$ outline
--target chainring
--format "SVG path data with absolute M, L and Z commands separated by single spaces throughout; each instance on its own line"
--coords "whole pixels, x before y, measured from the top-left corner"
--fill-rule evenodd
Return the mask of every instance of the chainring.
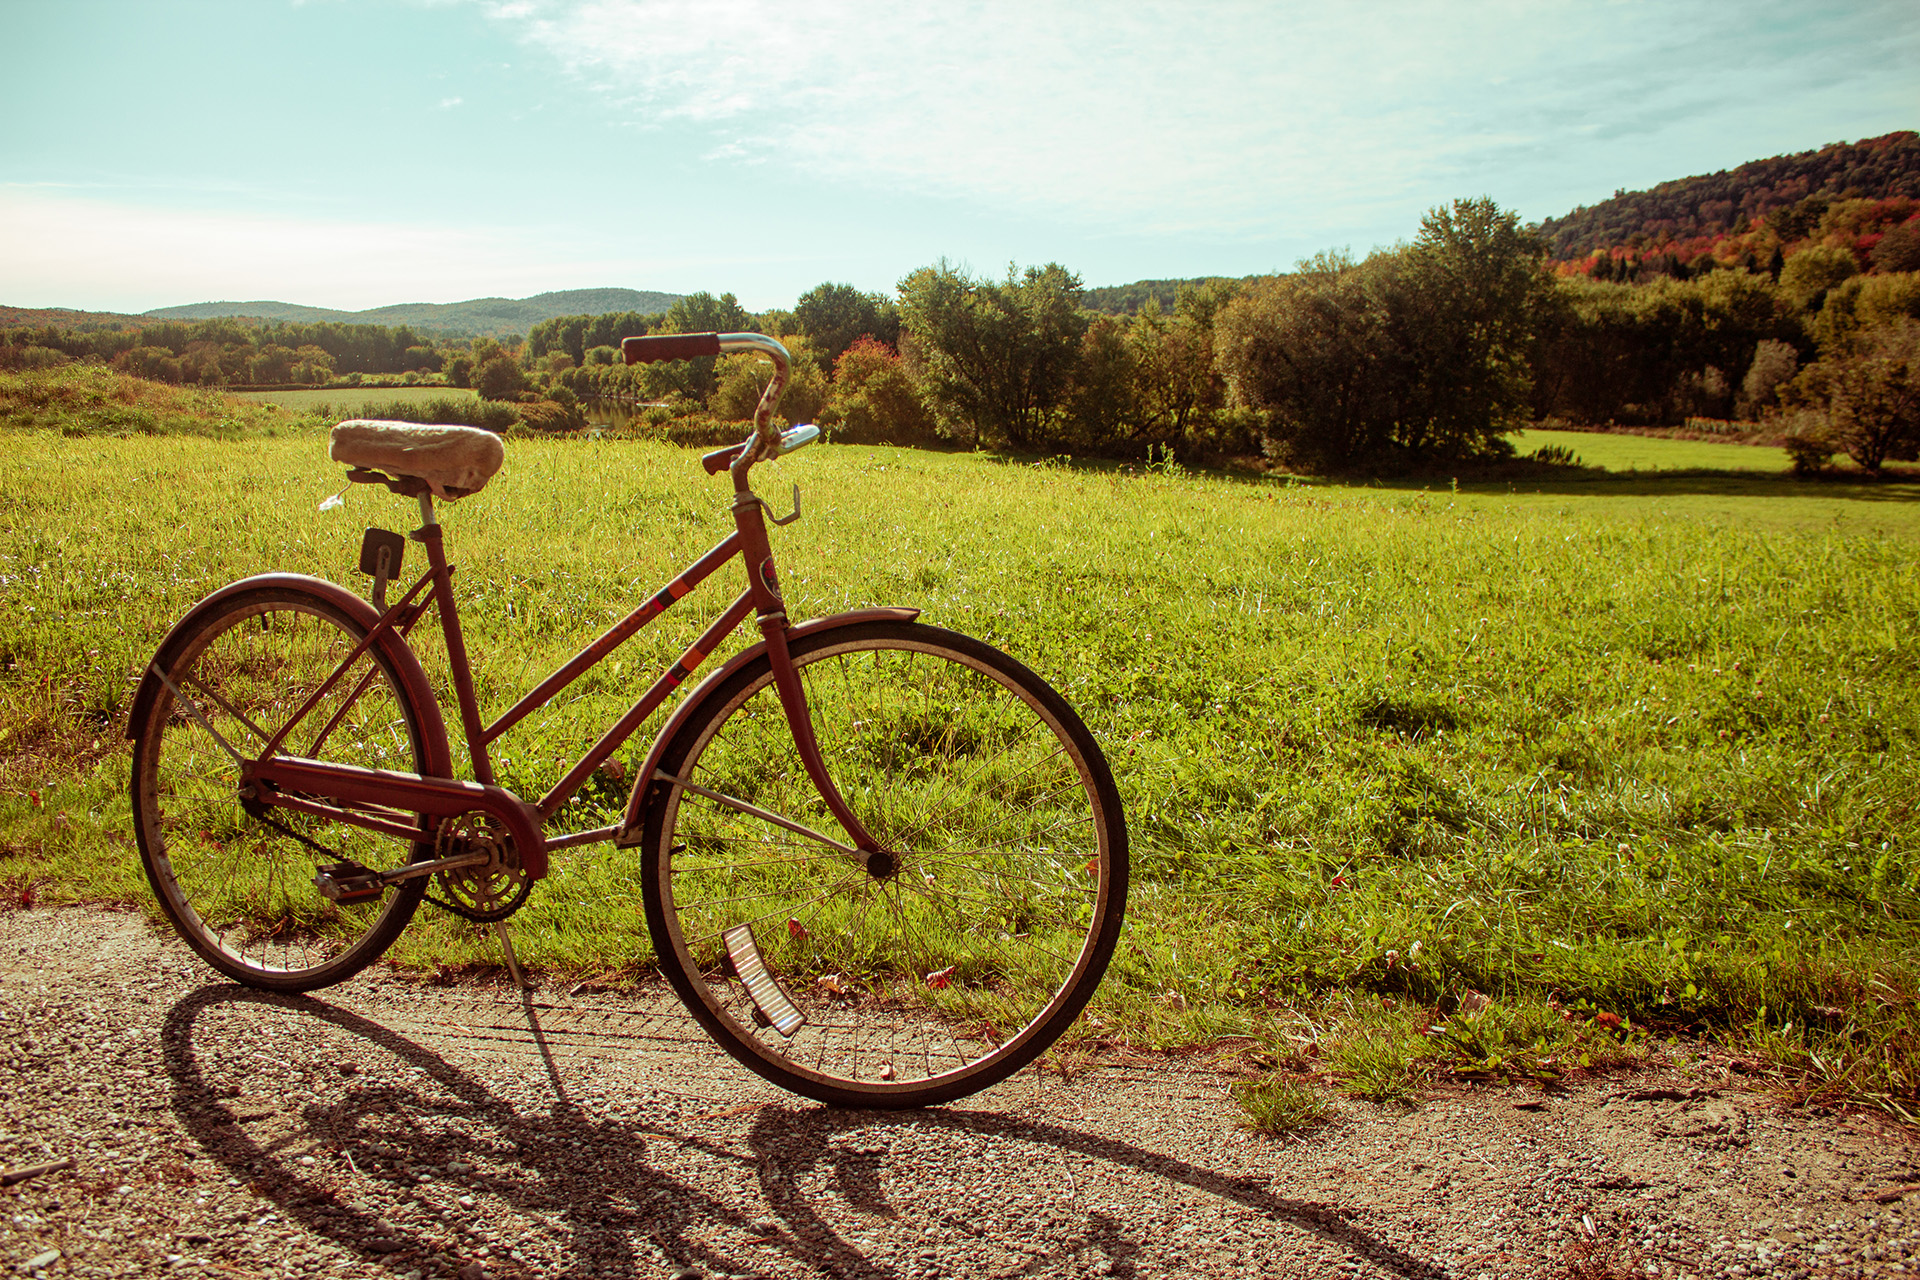
M 505 920 L 525 903 L 534 882 L 521 866 L 514 840 L 497 817 L 476 809 L 442 820 L 436 838 L 436 858 L 447 858 L 482 853 L 489 855 L 486 863 L 437 872 L 433 880 L 446 899 L 428 896 L 427 901 L 464 918 L 481 923 Z

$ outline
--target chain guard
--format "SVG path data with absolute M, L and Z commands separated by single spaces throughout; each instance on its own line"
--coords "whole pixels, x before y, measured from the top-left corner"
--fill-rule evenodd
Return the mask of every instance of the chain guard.
M 499 922 L 511 916 L 526 902 L 534 882 L 521 866 L 512 837 L 497 818 L 478 809 L 443 819 L 436 835 L 436 857 L 445 858 L 485 852 L 489 858 L 487 863 L 436 873 L 433 880 L 445 899 L 426 895 L 427 901 L 462 918 L 481 923 Z

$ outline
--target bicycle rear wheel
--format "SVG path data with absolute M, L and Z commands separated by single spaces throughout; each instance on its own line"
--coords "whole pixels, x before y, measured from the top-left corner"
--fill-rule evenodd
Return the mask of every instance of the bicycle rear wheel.
M 746 665 L 707 698 L 666 747 L 647 800 L 643 842 L 645 908 L 663 971 L 698 1019 L 734 1058 L 778 1085 L 831 1104 L 913 1107 L 962 1097 L 1003 1079 L 1048 1048 L 1082 1011 L 1107 966 L 1122 925 L 1128 870 L 1124 817 L 1107 764 L 1084 724 L 1052 688 L 1016 660 L 972 638 L 916 623 L 856 623 L 793 644 L 824 760 L 842 796 L 883 848 L 880 855 L 855 855 L 803 769 L 764 656 Z
M 161 688 L 129 731 L 134 740 L 132 808 L 140 856 L 161 908 L 183 939 L 220 972 L 251 986 L 301 992 L 342 981 L 380 956 L 415 914 L 425 882 L 413 879 L 363 902 L 339 903 L 322 896 L 312 879 L 322 864 L 350 862 L 378 871 L 430 855 L 430 846 L 286 809 L 248 806 L 239 795 L 239 767 L 228 749 L 251 759 L 365 638 L 368 629 L 358 618 L 318 591 L 284 582 L 203 602 L 168 639 L 155 661 L 174 689 Z M 396 666 L 397 640 L 371 645 L 282 743 L 282 752 L 335 762 L 418 773 L 427 770 L 423 718 Z

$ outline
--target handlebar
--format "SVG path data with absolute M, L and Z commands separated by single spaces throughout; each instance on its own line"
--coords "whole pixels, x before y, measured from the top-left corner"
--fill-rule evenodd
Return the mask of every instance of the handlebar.
M 777 453 L 781 437 L 769 429 L 773 410 L 789 379 L 791 359 L 786 347 L 775 339 L 760 333 L 697 333 L 624 337 L 620 346 L 626 365 L 686 359 L 737 353 L 752 353 L 767 356 L 775 366 L 775 375 L 764 390 L 755 412 L 752 432 L 729 463 L 743 477 L 746 468 Z

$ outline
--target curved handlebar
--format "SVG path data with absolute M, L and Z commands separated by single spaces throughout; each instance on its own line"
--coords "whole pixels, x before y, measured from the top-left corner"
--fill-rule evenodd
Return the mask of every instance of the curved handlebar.
M 624 362 L 629 365 L 640 363 L 686 359 L 717 355 L 721 353 L 719 334 L 700 333 L 626 337 L 622 339 L 621 346 Z
M 780 437 L 770 429 L 772 412 L 788 381 L 792 359 L 785 346 L 775 339 L 760 333 L 698 333 L 623 337 L 621 347 L 625 364 L 699 358 L 734 353 L 751 353 L 767 356 L 775 366 L 774 376 L 763 392 L 755 413 L 753 431 L 742 445 L 737 459 L 730 464 L 743 476 L 747 467 L 777 453 Z

